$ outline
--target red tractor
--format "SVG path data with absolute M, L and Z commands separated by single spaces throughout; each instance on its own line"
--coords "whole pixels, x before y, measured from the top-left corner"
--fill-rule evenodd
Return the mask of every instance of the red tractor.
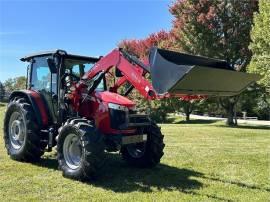
M 105 161 L 105 152 L 113 152 L 120 151 L 124 160 L 132 165 L 140 167 L 152 167 L 158 164 L 163 154 L 164 145 L 163 136 L 158 126 L 145 114 L 137 114 L 134 102 L 127 98 L 130 92 L 135 89 L 146 99 L 152 100 L 170 97 L 179 97 L 195 95 L 212 96 L 210 95 L 227 96 L 238 94 L 249 85 L 257 80 L 258 76 L 235 71 L 224 61 L 195 56 L 154 48 L 150 50 L 149 65 L 144 64 L 135 57 L 120 49 L 116 49 L 104 57 L 95 58 L 69 54 L 65 51 L 61 50 L 50 52 L 42 52 L 27 56 L 20 60 L 30 62 L 27 71 L 27 90 L 14 91 L 10 96 L 4 122 L 4 140 L 7 151 L 11 158 L 20 161 L 32 162 L 39 160 L 45 151 L 51 151 L 53 147 L 57 145 L 57 159 L 64 176 L 80 180 L 89 179 L 99 171 Z M 109 88 L 106 84 L 108 75 L 118 78 Z M 148 74 L 151 75 L 152 83 L 144 77 Z M 125 85 L 125 91 L 118 89 Z

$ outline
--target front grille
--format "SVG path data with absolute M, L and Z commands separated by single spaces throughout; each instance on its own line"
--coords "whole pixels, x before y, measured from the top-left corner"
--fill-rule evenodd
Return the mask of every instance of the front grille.
M 124 125 L 125 127 L 127 124 L 127 112 L 119 110 L 111 109 L 109 109 L 110 116 L 110 120 L 111 128 L 116 129 L 122 129 Z
M 129 128 L 143 127 L 144 126 L 150 125 L 150 120 L 148 115 L 142 114 L 136 114 L 136 112 L 129 110 L 129 112 L 118 110 L 113 109 L 109 109 L 110 115 L 110 120 L 111 128 L 121 130 Z
M 150 125 L 150 119 L 148 115 L 144 114 L 129 114 L 128 118 L 129 118 L 128 126 L 130 127 L 134 127 L 145 126 Z

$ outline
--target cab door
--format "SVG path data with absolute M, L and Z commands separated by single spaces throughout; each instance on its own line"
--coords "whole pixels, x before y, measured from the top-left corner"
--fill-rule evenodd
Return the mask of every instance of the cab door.
M 40 93 L 47 107 L 48 112 L 51 118 L 53 123 L 57 122 L 57 91 L 57 74 L 51 72 L 47 62 L 47 58 L 52 58 L 52 56 L 39 56 L 41 57 L 36 57 L 32 59 L 31 65 L 30 80 L 30 85 L 29 86 L 31 90 L 34 90 Z

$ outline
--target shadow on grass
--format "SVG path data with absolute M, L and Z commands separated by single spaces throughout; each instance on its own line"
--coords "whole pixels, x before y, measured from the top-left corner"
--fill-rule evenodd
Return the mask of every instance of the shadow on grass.
M 215 123 L 217 122 L 221 120 L 212 120 L 196 119 L 188 121 L 184 120 L 175 121 L 175 119 L 173 118 L 167 118 L 166 122 L 164 123 L 180 124 L 208 124 Z
M 105 167 L 101 172 L 103 173 L 101 175 L 96 181 L 86 183 L 89 184 L 119 193 L 134 192 L 132 191 L 147 192 L 160 191 L 164 190 L 169 191 L 178 191 L 187 194 L 198 196 L 205 196 L 212 199 L 223 201 L 232 201 L 228 199 L 209 194 L 202 194 L 196 191 L 204 187 L 203 183 L 193 178 L 201 178 L 205 175 L 200 172 L 185 168 L 179 168 L 163 164 L 160 164 L 154 168 L 150 169 L 143 169 L 131 167 L 126 164 L 118 155 L 113 154 L 109 154 L 109 158 Z
M 264 125 L 244 125 L 230 126 L 224 125 L 220 125 L 215 127 L 231 128 L 244 129 L 258 129 L 269 130 L 270 128 L 270 126 Z
M 126 193 L 135 191 L 144 192 L 163 191 L 161 190 L 172 191 L 178 191 L 186 194 L 190 194 L 196 196 L 205 196 L 209 198 L 224 201 L 231 201 L 231 199 L 221 197 L 209 194 L 203 194 L 197 191 L 205 186 L 203 183 L 193 178 L 199 178 L 238 186 L 242 188 L 253 189 L 270 192 L 270 188 L 262 188 L 255 185 L 246 184 L 241 182 L 226 180 L 219 178 L 206 175 L 200 172 L 185 168 L 179 168 L 163 164 L 159 164 L 157 167 L 150 169 L 141 169 L 128 166 L 120 157 L 118 154 L 108 154 L 107 161 L 98 178 L 84 183 L 89 185 L 98 187 L 118 193 Z M 51 169 L 58 170 L 58 165 L 57 160 L 51 157 L 47 158 L 44 158 L 39 162 L 34 165 L 44 167 Z
M 155 189 L 159 190 L 163 189 L 168 190 L 174 190 L 185 191 L 202 188 L 203 184 L 202 183 L 192 178 L 201 176 L 204 174 L 188 169 L 181 169 L 163 164 L 161 164 L 154 168 L 148 169 L 135 168 L 127 165 L 121 158 L 119 154 L 113 154 L 107 153 L 107 160 L 105 165 L 96 179 L 85 183 L 106 189 L 111 190 L 115 192 L 123 192 L 121 193 L 136 191 L 147 192 L 151 192 L 155 190 Z M 56 170 L 58 169 L 58 164 L 57 160 L 53 157 L 47 157 L 42 159 L 38 162 L 34 164 L 34 165 L 51 169 Z
M 7 104 L 0 103 L 0 107 L 5 107 L 6 105 Z
M 54 170 L 58 170 L 58 162 L 55 158 L 57 157 L 47 157 L 45 158 L 41 158 L 41 160 L 37 162 L 33 163 L 35 165 L 41 167 L 43 167 Z
M 166 119 L 165 124 L 211 124 L 216 123 L 221 121 L 223 120 L 212 120 L 198 119 L 194 119 L 187 122 L 186 120 L 178 120 L 174 117 L 170 117 Z M 215 127 L 233 128 L 242 129 L 262 129 L 269 130 L 270 128 L 270 126 L 266 125 L 239 125 L 235 126 L 219 125 L 212 125 Z
M 257 189 L 258 190 L 270 192 L 270 188 L 262 188 L 255 185 L 252 185 L 236 181 L 226 180 L 215 177 L 207 176 L 203 175 L 205 176 L 202 176 L 200 177 L 206 179 L 219 182 L 223 183 L 228 184 L 236 185 L 243 188 L 253 189 Z
M 202 183 L 192 178 L 201 176 L 203 174 L 186 168 L 181 169 L 163 164 L 159 164 L 157 167 L 149 169 L 144 169 L 131 167 L 126 164 L 118 155 L 109 154 L 109 156 L 106 165 L 102 171 L 101 176 L 95 181 L 90 183 L 96 186 L 111 190 L 115 192 L 127 192 L 136 191 L 147 192 L 151 192 L 155 190 L 180 190 L 178 191 L 197 189 L 201 188 L 203 185 Z

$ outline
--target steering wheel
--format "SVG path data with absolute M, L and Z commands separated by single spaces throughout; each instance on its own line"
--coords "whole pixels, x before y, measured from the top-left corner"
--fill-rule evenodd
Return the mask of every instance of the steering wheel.
M 79 81 L 80 79 L 80 77 L 72 73 L 64 73 L 64 76 L 63 74 L 62 79 L 67 77 L 71 77 L 73 81 L 76 80 L 74 81 Z

